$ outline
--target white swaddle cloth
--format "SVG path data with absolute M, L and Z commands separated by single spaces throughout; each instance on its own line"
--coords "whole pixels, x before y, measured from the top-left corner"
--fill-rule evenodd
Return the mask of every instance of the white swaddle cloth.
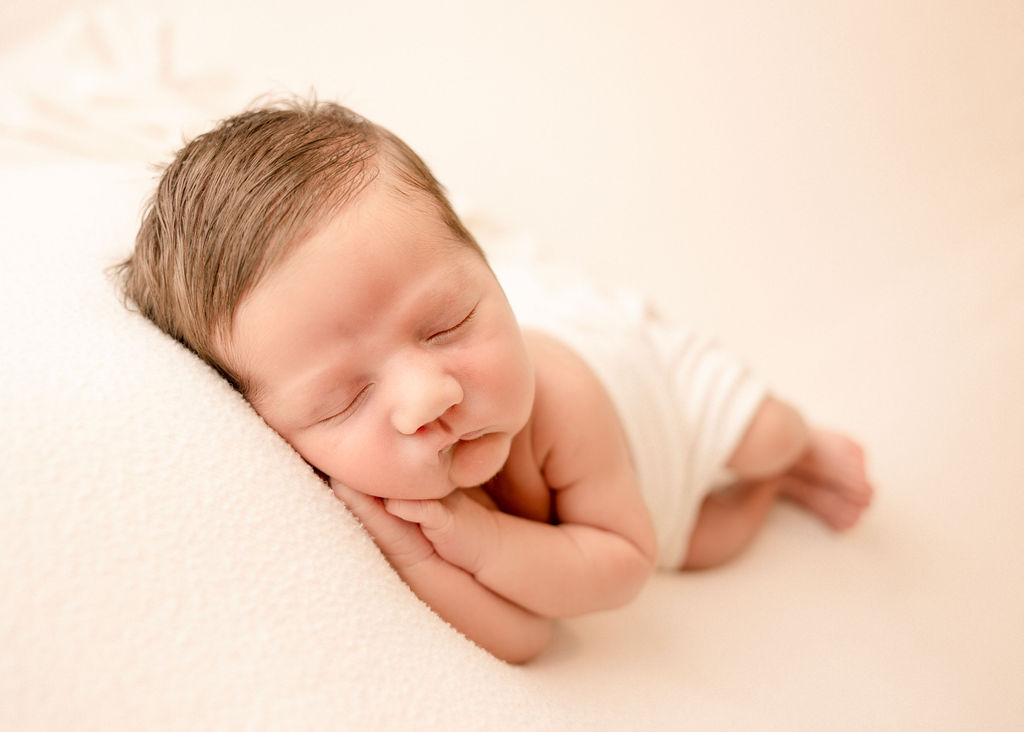
M 722 479 L 724 467 L 765 395 L 765 385 L 736 358 L 709 339 L 685 329 L 667 327 L 643 298 L 633 293 L 604 291 L 575 274 L 537 262 L 494 266 L 522 327 L 544 331 L 565 342 L 584 358 L 607 389 L 619 413 L 629 443 L 639 483 L 655 525 L 659 547 L 658 566 L 679 569 L 685 558 L 693 525 L 702 500 Z

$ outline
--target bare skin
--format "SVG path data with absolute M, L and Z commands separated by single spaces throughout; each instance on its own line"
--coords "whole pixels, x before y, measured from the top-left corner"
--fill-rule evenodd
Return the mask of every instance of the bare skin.
M 237 308 L 230 337 L 220 344 L 224 361 L 254 386 L 249 399 L 259 414 L 311 464 L 330 477 L 332 487 L 373 536 L 385 556 L 414 592 L 454 627 L 501 659 L 523 663 L 541 652 L 549 640 L 551 620 L 621 606 L 637 594 L 656 565 L 657 545 L 653 523 L 636 480 L 626 436 L 612 400 L 590 367 L 564 343 L 541 333 L 521 330 L 495 276 L 479 253 L 455 238 L 428 201 L 403 189 L 400 180 L 384 173 L 341 211 L 324 223 L 250 291 Z M 853 525 L 871 495 L 861 455 L 844 437 L 808 428 L 797 410 L 770 396 L 762 403 L 728 464 L 740 483 L 731 491 L 709 497 L 700 511 L 685 567 L 711 567 L 733 558 L 751 541 L 776 497 L 793 498 L 838 529 Z
M 703 503 L 690 540 L 687 556 L 682 568 L 688 570 L 708 569 L 726 563 L 743 552 L 755 537 L 775 501 L 780 498 L 792 500 L 840 532 L 856 524 L 872 500 L 873 488 L 867 477 L 863 450 L 856 442 L 841 434 L 817 428 L 806 428 L 797 414 L 784 404 L 770 399 L 756 418 L 747 435 L 728 464 L 739 478 L 738 482 L 727 488 L 709 495 Z
M 817 515 L 835 530 L 845 530 L 854 526 L 871 501 L 873 490 L 865 474 L 865 461 L 862 446 L 841 434 L 820 430 L 812 430 L 809 449 L 785 476 L 781 486 L 781 495 L 796 501 Z

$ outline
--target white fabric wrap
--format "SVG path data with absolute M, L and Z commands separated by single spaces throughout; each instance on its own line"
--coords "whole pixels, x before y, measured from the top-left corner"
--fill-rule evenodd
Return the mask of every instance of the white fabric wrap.
M 522 266 L 497 266 L 496 271 L 522 327 L 550 333 L 580 354 L 605 386 L 617 410 L 629 444 L 639 484 L 655 524 L 659 548 L 658 565 L 664 568 L 679 568 L 684 561 L 694 521 L 704 497 L 724 479 L 724 467 L 764 397 L 767 387 L 739 360 L 706 337 L 686 329 L 666 326 L 642 297 L 626 291 L 601 291 L 596 285 L 565 273 L 528 271 Z

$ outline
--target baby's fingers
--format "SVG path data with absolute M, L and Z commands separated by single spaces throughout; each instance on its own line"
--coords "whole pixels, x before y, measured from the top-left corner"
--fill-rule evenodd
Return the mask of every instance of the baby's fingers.
M 452 520 L 452 512 L 438 500 L 416 500 L 388 499 L 384 501 L 384 506 L 388 513 L 409 522 L 419 524 L 424 531 L 440 531 L 449 527 Z
M 432 546 L 415 523 L 410 523 L 386 511 L 382 499 L 367 495 L 332 480 L 331 486 L 335 493 L 363 525 L 390 563 L 398 569 L 411 566 L 432 555 L 434 551 Z
M 437 554 L 447 561 L 472 573 L 476 573 L 490 554 L 498 535 L 492 513 L 461 491 L 456 491 L 441 500 L 403 500 L 389 499 L 385 501 L 386 510 L 395 516 L 410 522 L 418 523 L 423 535 L 429 540 Z
M 379 508 L 382 508 L 380 500 L 376 498 L 352 489 L 345 485 L 330 479 L 330 486 L 337 497 L 343 501 L 346 505 L 361 521 L 364 515 L 369 516 Z
M 379 534 L 386 534 L 394 528 L 395 520 L 385 510 L 381 499 L 362 493 L 332 480 L 331 486 L 335 494 L 376 538 Z

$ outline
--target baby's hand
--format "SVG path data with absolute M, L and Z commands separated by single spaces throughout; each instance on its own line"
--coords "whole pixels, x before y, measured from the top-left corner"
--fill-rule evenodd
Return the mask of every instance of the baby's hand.
M 332 479 L 330 483 L 335 494 L 363 524 L 391 565 L 400 572 L 421 562 L 434 554 L 434 548 L 417 525 L 401 519 L 385 510 L 383 499 L 370 496 L 354 490 L 337 482 Z
M 417 500 L 385 499 L 384 509 L 394 517 L 419 525 L 423 535 L 428 540 L 438 554 L 447 561 L 473 574 L 477 573 L 497 551 L 498 528 L 492 511 L 471 498 L 463 490 L 457 490 L 440 500 Z

